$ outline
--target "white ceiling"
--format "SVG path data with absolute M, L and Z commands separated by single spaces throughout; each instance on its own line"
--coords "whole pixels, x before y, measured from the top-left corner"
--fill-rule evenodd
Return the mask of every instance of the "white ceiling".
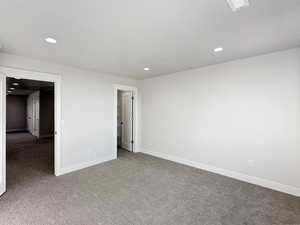
M 3 45 L 2 52 L 25 56 L 78 67 L 95 71 L 108 73 L 140 79 L 199 67 L 248 56 L 252 56 L 293 47 L 300 46 L 300 0 L 250 0 L 250 7 L 244 8 L 237 12 L 232 12 L 225 0 L 89 0 L 85 1 L 63 0 L 42 1 L 38 0 L 5 0 L 0 3 L 0 41 Z M 54 45 L 46 44 L 43 39 L 49 36 L 56 38 L 58 42 Z M 213 52 L 214 47 L 223 46 L 225 51 L 217 54 Z M 151 71 L 144 71 L 143 67 L 150 67 Z

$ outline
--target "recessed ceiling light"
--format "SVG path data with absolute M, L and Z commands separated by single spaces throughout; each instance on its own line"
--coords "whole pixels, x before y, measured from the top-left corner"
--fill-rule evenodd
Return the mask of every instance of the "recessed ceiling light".
M 45 41 L 48 43 L 55 44 L 57 42 L 56 39 L 50 37 L 46 37 L 48 38 L 45 38 Z
M 11 87 L 10 90 L 14 90 L 16 88 Z
M 243 7 L 245 7 L 249 6 L 249 1 L 247 0 L 227 0 L 227 1 L 229 5 L 232 9 L 234 11 L 236 11 Z
M 223 50 L 223 48 L 222 47 L 218 47 L 214 49 L 214 52 L 222 52 Z
M 19 86 L 19 83 L 15 82 L 13 83 L 12 84 L 12 85 L 17 86 Z
M 149 71 L 151 69 L 147 67 L 144 68 L 145 71 Z
M 13 92 L 9 90 L 6 92 L 10 93 Z

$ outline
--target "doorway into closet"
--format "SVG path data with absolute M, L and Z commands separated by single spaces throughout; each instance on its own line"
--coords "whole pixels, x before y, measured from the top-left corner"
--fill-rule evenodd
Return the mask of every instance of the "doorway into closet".
M 137 89 L 133 87 L 123 86 L 117 86 L 115 89 L 116 113 L 116 140 L 117 156 L 120 156 L 129 152 L 136 152 L 137 135 Z
M 125 91 L 119 90 L 118 93 L 118 148 L 122 150 L 126 150 L 127 151 L 132 152 L 133 146 L 133 103 L 134 99 L 132 91 Z

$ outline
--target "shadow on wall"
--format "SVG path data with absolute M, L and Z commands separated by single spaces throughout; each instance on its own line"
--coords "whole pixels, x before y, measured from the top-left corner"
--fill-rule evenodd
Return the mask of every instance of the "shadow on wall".
M 40 137 L 44 137 L 53 136 L 54 134 L 54 91 L 52 90 L 50 91 L 40 91 Z

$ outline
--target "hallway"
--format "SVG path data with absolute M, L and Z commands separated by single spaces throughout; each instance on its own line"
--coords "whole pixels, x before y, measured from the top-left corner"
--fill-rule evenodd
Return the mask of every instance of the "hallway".
M 7 136 L 7 191 L 9 192 L 14 190 L 18 185 L 22 185 L 24 183 L 29 183 L 34 184 L 34 180 L 43 179 L 43 177 L 54 176 L 54 143 L 53 138 L 48 138 L 38 139 L 26 132 L 21 133 L 8 133 Z

